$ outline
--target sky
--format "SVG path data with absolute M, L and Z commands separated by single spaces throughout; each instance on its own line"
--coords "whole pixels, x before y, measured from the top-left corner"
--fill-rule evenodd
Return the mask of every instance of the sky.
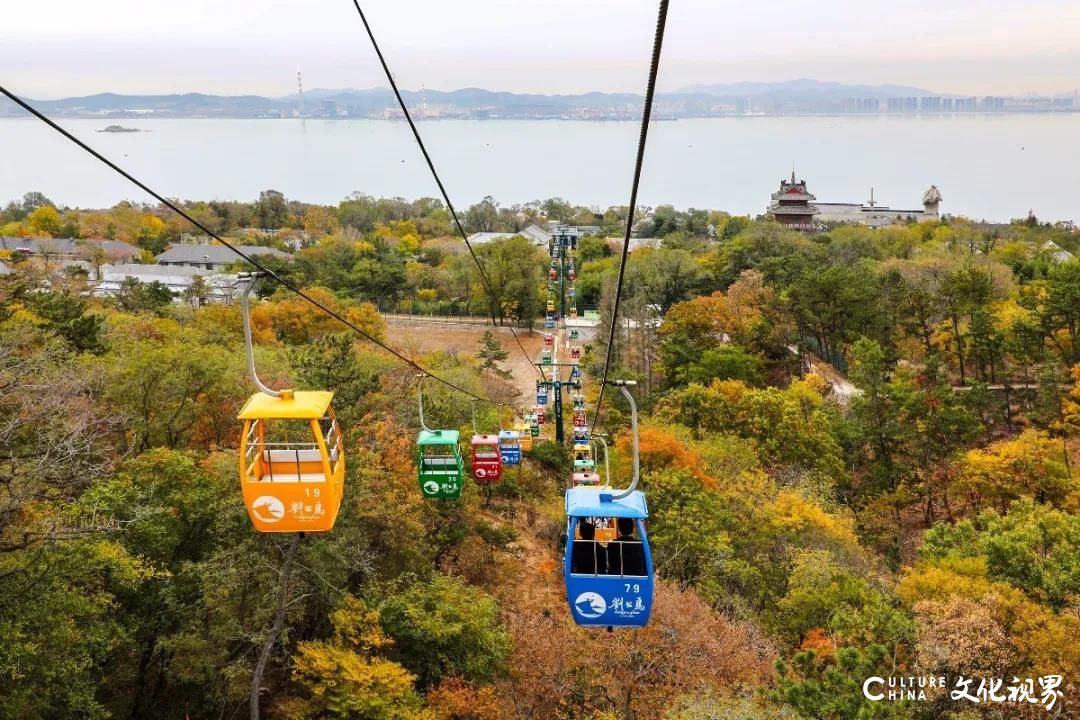
M 695 84 L 808 78 L 849 83 L 914 85 L 937 93 L 980 94 L 1072 93 L 1080 84 L 1080 3 L 1075 0 L 814 0 L 672 0 L 659 80 L 661 92 Z M 301 69 L 305 88 L 365 88 L 386 85 L 351 0 L 6 0 L 0 32 L 0 83 L 18 94 L 43 99 L 107 92 L 146 94 L 189 92 L 283 96 L 296 92 L 296 70 Z M 536 93 L 643 92 L 657 9 L 653 0 L 372 0 L 362 4 L 400 87 L 448 90 L 465 87 Z

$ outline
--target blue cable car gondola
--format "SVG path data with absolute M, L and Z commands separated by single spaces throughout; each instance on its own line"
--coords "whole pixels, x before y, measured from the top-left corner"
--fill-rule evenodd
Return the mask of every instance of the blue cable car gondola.
M 504 430 L 499 432 L 499 441 L 502 464 L 509 466 L 521 465 L 522 454 L 522 450 L 520 441 L 521 437 L 520 432 L 515 430 Z
M 636 403 L 625 387 L 634 381 L 615 381 L 630 405 L 633 446 L 633 479 L 628 489 L 619 492 L 606 487 L 572 487 L 566 491 L 567 541 L 564 556 L 564 575 L 568 603 L 574 620 L 578 625 L 616 627 L 642 627 L 648 623 L 653 603 L 654 569 L 645 524 L 648 512 L 644 494 L 636 489 L 640 474 L 639 445 Z
M 581 486 L 567 490 L 565 504 L 568 521 L 564 569 L 567 598 L 574 621 L 581 626 L 644 627 L 648 622 L 653 602 L 653 565 L 644 522 L 648 512 L 643 492 L 634 490 L 619 499 L 610 489 Z M 606 542 L 596 539 L 595 519 L 613 519 L 617 535 Z
M 554 317 L 549 313 L 545 318 L 545 329 L 555 329 L 555 322 Z

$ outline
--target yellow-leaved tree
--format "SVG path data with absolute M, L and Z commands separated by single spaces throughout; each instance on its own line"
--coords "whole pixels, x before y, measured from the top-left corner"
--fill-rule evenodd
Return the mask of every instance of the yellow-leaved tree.
M 399 664 L 378 656 L 392 643 L 379 626 L 379 613 L 354 596 L 348 594 L 330 616 L 334 631 L 330 640 L 302 642 L 293 658 L 293 681 L 302 689 L 302 693 L 282 700 L 278 705 L 278 714 L 288 720 L 331 719 L 346 720 L 434 720 L 431 712 L 423 708 L 421 699 L 414 689 L 415 676 Z
M 1076 492 L 1075 484 L 1064 461 L 1060 444 L 1041 430 L 1028 429 L 1015 438 L 998 441 L 983 449 L 970 450 L 963 457 L 960 470 L 962 486 L 976 507 L 981 507 L 984 501 L 1004 513 L 1012 501 L 1022 497 L 1031 497 L 1040 502 L 1047 502 L 1060 507 L 1069 495 Z

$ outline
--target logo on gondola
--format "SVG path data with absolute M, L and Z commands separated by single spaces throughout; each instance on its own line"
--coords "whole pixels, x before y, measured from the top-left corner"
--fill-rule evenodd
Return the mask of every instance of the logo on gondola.
M 582 617 L 590 619 L 599 617 L 605 613 L 607 609 L 607 604 L 604 598 L 595 592 L 587 591 L 579 595 L 576 599 L 574 604 L 577 611 Z
M 483 478 L 487 476 L 487 472 L 485 469 L 481 468 L 477 467 L 479 468 L 476 468 L 475 473 L 478 478 Z
M 282 502 L 278 498 L 271 496 L 260 496 L 253 501 L 252 506 L 252 512 L 258 520 L 268 523 L 275 523 L 282 519 L 285 513 L 285 508 Z
M 433 495 L 439 492 L 439 482 L 428 480 L 430 481 L 425 482 L 423 486 L 424 492 L 430 495 Z

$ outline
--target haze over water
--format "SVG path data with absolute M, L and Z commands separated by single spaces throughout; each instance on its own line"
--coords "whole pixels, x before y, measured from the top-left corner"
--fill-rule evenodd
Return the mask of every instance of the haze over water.
M 754 117 L 654 122 L 651 127 L 639 202 L 645 205 L 669 204 L 755 215 L 763 212 L 780 179 L 795 170 L 821 202 L 862 202 L 874 186 L 876 202 L 898 209 L 919 209 L 922 192 L 935 183 L 944 195 L 943 213 L 1000 221 L 1025 216 L 1030 208 L 1042 220 L 1080 220 L 1080 113 L 1048 115 L 997 115 L 782 117 Z M 354 191 L 376 196 L 424 197 L 438 194 L 405 122 L 372 120 L 66 119 L 60 123 L 163 195 L 188 199 L 254 200 L 261 190 L 274 188 L 297 200 L 333 205 Z M 461 209 L 489 194 L 504 206 L 558 195 L 574 203 L 604 207 L 627 203 L 639 124 L 628 122 L 442 120 L 423 122 L 419 126 L 455 205 Z M 0 204 L 37 189 L 59 204 L 88 208 L 109 207 L 121 200 L 150 201 L 143 193 L 35 119 L 0 119 Z M 114 122 L 150 132 L 114 134 L 94 132 Z

